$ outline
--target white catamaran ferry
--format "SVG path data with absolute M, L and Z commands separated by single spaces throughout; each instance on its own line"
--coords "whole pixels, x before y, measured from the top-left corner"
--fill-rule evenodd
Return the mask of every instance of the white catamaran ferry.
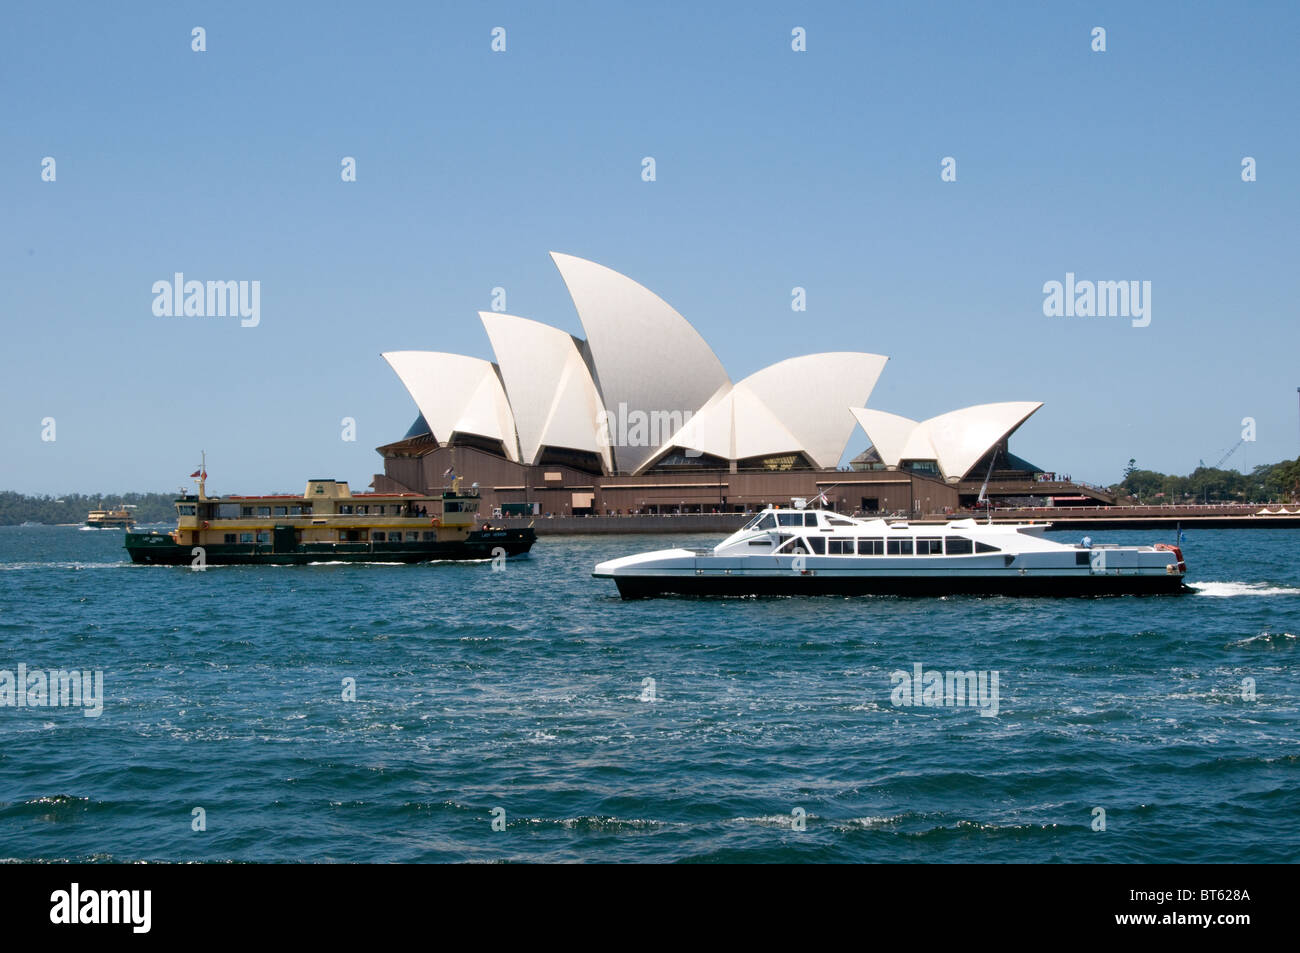
M 1172 545 L 1132 546 L 1093 543 L 1087 538 L 1071 545 L 1044 538 L 1049 523 L 1005 524 L 978 523 L 968 518 L 935 525 L 852 518 L 824 510 L 768 508 L 711 550 L 669 549 L 623 557 L 597 564 L 594 577 L 613 579 L 624 599 L 671 593 L 695 595 L 935 595 L 968 594 L 1041 596 L 1085 596 L 1191 592 L 1184 582 L 1186 567 L 1180 548 Z

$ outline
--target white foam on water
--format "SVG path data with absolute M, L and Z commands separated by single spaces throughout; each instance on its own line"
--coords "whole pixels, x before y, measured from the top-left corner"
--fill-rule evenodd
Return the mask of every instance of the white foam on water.
M 1195 589 L 1197 595 L 1217 597 L 1251 596 L 1300 595 L 1300 588 L 1271 586 L 1263 583 L 1223 582 L 1198 582 L 1187 584 Z

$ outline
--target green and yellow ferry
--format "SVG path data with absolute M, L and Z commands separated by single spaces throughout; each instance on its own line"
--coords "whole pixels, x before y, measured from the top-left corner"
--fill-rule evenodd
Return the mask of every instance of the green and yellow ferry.
M 205 491 L 206 471 L 197 471 L 198 494 L 183 494 L 175 500 L 178 518 L 176 529 L 169 533 L 126 533 L 125 545 L 133 563 L 166 565 L 303 564 L 331 562 L 381 562 L 414 563 L 439 560 L 481 560 L 527 554 L 537 537 L 532 527 L 508 529 L 480 523 L 478 489 L 462 490 L 459 476 L 441 495 L 351 493 L 347 483 L 330 479 L 309 479 L 303 496 L 285 495 L 208 497 Z

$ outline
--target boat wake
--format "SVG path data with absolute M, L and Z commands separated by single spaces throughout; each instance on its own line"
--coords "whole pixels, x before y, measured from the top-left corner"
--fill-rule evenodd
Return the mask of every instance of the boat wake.
M 1300 588 L 1276 586 L 1271 586 L 1265 583 L 1221 582 L 1194 582 L 1187 585 L 1196 590 L 1197 595 L 1217 597 L 1252 596 L 1300 595 Z

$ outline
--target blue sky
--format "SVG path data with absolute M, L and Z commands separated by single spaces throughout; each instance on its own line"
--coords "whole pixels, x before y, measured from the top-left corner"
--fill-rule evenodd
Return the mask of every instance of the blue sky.
M 1253 416 L 1258 438 L 1231 459 L 1249 465 L 1297 456 L 1296 253 L 1300 7 L 1293 4 L 726 4 L 539 4 L 68 4 L 8 6 L 0 39 L 0 284 L 5 346 L 0 354 L 0 489 L 42 492 L 176 488 L 206 448 L 214 493 L 298 490 L 309 476 L 335 476 L 363 487 L 382 464 L 373 447 L 401 437 L 417 411 L 379 352 L 413 347 L 492 356 L 475 314 L 504 286 L 509 311 L 582 333 L 548 250 L 588 257 L 630 275 L 672 303 L 709 341 L 734 380 L 793 354 L 854 348 L 891 356 L 869 405 L 918 418 L 985 401 L 1039 399 L 1046 405 L 1013 439 L 1013 450 L 1042 466 L 1098 483 L 1117 480 L 1125 461 L 1176 473 L 1216 461 Z M 261 281 L 261 320 L 155 317 L 151 286 L 180 270 L 189 278 Z M 1044 317 L 1042 285 L 1069 272 L 1086 279 L 1151 281 L 1152 320 Z M 792 287 L 807 288 L 808 312 L 791 313 Z M 340 181 L 341 157 L 357 158 L 357 182 Z M 940 182 L 942 157 L 957 159 L 957 182 Z M 807 29 L 807 52 L 790 50 L 792 27 Z M 1241 181 L 1242 157 L 1256 158 L 1258 181 Z M 191 51 L 192 27 L 206 28 L 207 52 Z M 494 26 L 506 28 L 507 52 L 490 51 Z M 641 181 L 642 157 L 656 158 L 657 181 Z M 1106 53 L 1092 52 L 1092 27 L 1106 28 Z M 341 440 L 341 418 L 356 418 L 357 441 Z M 56 158 L 57 181 L 40 180 L 44 156 Z M 56 441 L 41 440 L 44 417 L 56 419 Z

